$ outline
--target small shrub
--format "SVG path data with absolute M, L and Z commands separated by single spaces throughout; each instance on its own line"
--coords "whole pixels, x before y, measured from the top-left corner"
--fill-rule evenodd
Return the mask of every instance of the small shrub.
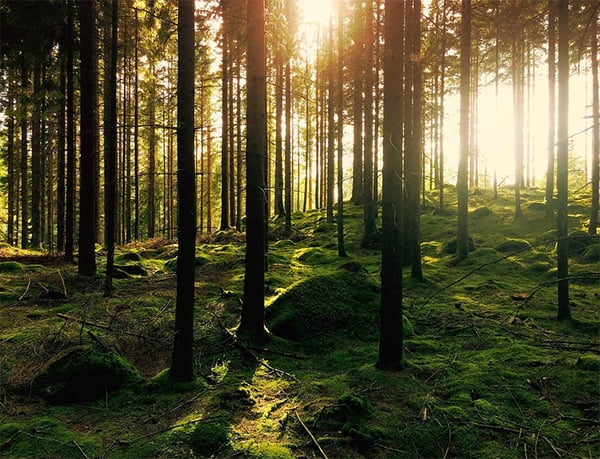
M 249 457 L 256 459 L 294 459 L 295 457 L 287 447 L 271 442 L 262 442 L 260 443 L 252 442 L 248 448 Z

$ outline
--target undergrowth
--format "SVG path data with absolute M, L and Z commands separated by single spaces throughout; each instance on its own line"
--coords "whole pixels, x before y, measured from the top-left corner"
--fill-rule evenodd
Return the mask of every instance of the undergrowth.
M 337 257 L 335 228 L 320 210 L 294 214 L 292 233 L 287 234 L 281 221 L 272 221 L 266 277 L 268 344 L 252 348 L 234 338 L 241 310 L 244 247 L 242 235 L 231 230 L 200 237 L 196 256 L 195 363 L 197 380 L 184 384 L 172 382 L 168 374 L 174 324 L 176 244 L 158 240 L 118 247 L 116 261 L 123 273 L 112 298 L 103 298 L 103 273 L 92 279 L 78 278 L 75 267 L 39 253 L 3 246 L 0 253 L 0 457 L 99 457 L 122 458 L 225 457 L 283 458 L 302 457 L 375 458 L 490 458 L 600 457 L 599 406 L 600 341 L 598 239 L 585 235 L 589 198 L 582 194 L 571 199 L 570 233 L 574 239 L 570 261 L 570 292 L 573 321 L 556 322 L 556 236 L 554 219 L 546 217 L 542 191 L 531 189 L 523 193 L 523 216 L 514 219 L 511 190 L 501 190 L 497 200 L 486 190 L 471 195 L 469 231 L 473 243 L 469 257 L 457 265 L 451 248 L 457 236 L 453 189 L 448 187 L 448 209 L 443 213 L 424 210 L 422 217 L 422 247 L 424 280 L 413 280 L 406 271 L 404 288 L 405 360 L 402 371 L 388 374 L 373 367 L 377 357 L 380 252 L 376 248 L 362 249 L 362 206 L 346 205 L 345 226 L 348 258 Z M 120 386 L 108 387 L 90 402 L 53 403 L 36 396 L 34 380 L 59 357 L 90 346 L 136 367 Z

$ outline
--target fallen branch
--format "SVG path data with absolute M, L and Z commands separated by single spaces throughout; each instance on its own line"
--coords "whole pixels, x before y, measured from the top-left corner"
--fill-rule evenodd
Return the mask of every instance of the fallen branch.
M 310 437 L 318 449 L 324 459 L 328 459 L 328 457 L 321 447 L 317 440 L 300 417 L 296 411 L 295 414 L 298 420 L 304 429 Z
M 64 278 L 60 270 L 57 271 L 61 280 L 62 285 L 63 289 L 63 293 L 66 299 L 67 297 L 68 299 L 68 295 Z
M 115 330 L 110 326 L 103 324 L 86 320 L 65 314 L 61 313 L 57 313 L 57 316 L 67 320 L 76 321 L 74 322 L 80 323 L 84 326 L 90 326 L 98 328 L 116 333 L 122 333 L 126 335 L 148 340 L 155 340 L 155 338 L 145 335 L 135 333 L 123 330 Z

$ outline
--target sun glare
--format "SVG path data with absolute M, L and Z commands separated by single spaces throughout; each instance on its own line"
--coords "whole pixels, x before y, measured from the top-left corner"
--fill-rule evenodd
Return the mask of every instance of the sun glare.
M 307 24 L 321 25 L 327 22 L 333 11 L 333 0 L 300 0 L 299 5 L 302 13 L 302 17 L 301 21 Z

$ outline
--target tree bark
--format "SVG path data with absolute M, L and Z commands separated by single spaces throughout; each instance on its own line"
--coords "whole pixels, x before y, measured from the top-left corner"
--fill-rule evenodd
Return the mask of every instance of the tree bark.
M 96 224 L 96 179 L 97 151 L 96 100 L 97 86 L 96 63 L 96 46 L 95 1 L 79 0 L 80 13 L 81 67 L 80 76 L 81 98 L 80 117 L 80 189 L 79 248 L 78 273 L 82 276 L 93 276 L 96 272 L 95 245 Z
M 591 6 L 595 9 L 591 21 L 590 33 L 591 39 L 591 56 L 592 80 L 592 120 L 593 126 L 592 137 L 592 156 L 591 185 L 592 189 L 590 222 L 588 229 L 589 234 L 593 235 L 597 234 L 599 206 L 600 166 L 600 115 L 598 65 L 598 51 L 597 34 L 598 12 L 599 4 Z
M 247 9 L 247 142 L 246 165 L 246 185 L 247 189 L 246 210 L 247 219 L 245 272 L 242 314 L 238 335 L 245 336 L 256 342 L 261 341 L 265 334 L 264 321 L 264 293 L 265 241 L 266 237 L 265 218 L 265 208 L 266 192 L 265 188 L 264 165 L 266 154 L 267 123 L 266 116 L 266 65 L 265 28 L 265 7 L 264 0 L 248 0 Z
M 471 36 L 471 0 L 462 0 L 461 9 L 462 24 L 460 41 L 461 45 L 460 68 L 460 111 L 459 134 L 460 138 L 458 176 L 457 183 L 458 205 L 457 244 L 456 259 L 461 260 L 466 259 L 468 255 L 468 168 L 469 142 L 470 64 Z
M 556 156 L 555 153 L 555 132 L 556 110 L 555 104 L 556 84 L 556 64 L 555 60 L 556 48 L 556 17 L 557 9 L 556 0 L 548 0 L 548 8 L 549 12 L 548 17 L 548 121 L 547 156 L 546 179 L 545 195 L 546 207 L 546 216 L 553 216 L 553 208 L 554 177 Z
M 558 136 L 557 163 L 557 231 L 558 247 L 557 252 L 558 302 L 558 309 L 557 318 L 561 321 L 571 319 L 569 299 L 568 265 L 568 140 L 569 72 L 569 51 L 568 0 L 559 0 L 558 7 L 558 25 L 559 29 L 558 46 Z
M 376 366 L 382 370 L 395 371 L 401 369 L 403 356 L 403 338 L 402 250 L 402 219 L 403 215 L 402 190 L 402 113 L 403 93 L 402 89 L 403 73 L 404 10 L 403 6 L 404 0 L 387 0 L 385 4 L 385 18 L 384 33 L 385 37 L 384 62 L 384 107 L 383 146 L 382 249 L 381 275 L 380 334 L 378 357 Z
M 178 199 L 178 244 L 177 289 L 174 342 L 170 372 L 172 378 L 179 381 L 188 381 L 194 379 L 193 356 L 194 283 L 195 279 L 196 208 L 195 164 L 194 153 L 194 86 L 195 58 L 194 45 L 195 15 L 194 0 L 178 0 L 178 55 L 177 104 L 177 154 L 178 166 L 177 177 Z

